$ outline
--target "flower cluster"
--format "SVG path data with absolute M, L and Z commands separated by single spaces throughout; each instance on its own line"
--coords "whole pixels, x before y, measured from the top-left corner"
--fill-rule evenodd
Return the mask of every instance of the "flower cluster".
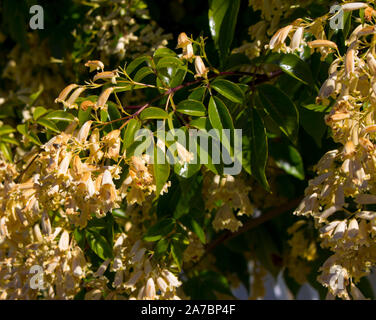
M 316 166 L 317 177 L 309 181 L 309 185 L 305 191 L 305 197 L 295 214 L 313 217 L 320 232 L 323 246 L 331 249 L 334 253 L 323 265 L 319 281 L 329 289 L 329 295 L 349 299 L 348 288 L 353 298 L 362 298 L 361 294 L 355 285 L 361 278 L 369 273 L 371 266 L 376 264 L 376 213 L 373 208 L 376 201 L 375 169 L 376 163 L 374 140 L 375 124 L 374 120 L 375 98 L 374 80 L 376 68 L 375 51 L 373 39 L 376 30 L 369 18 L 367 23 L 359 24 L 353 31 L 346 42 L 347 50 L 343 57 L 338 53 L 336 44 L 322 37 L 307 44 L 313 49 L 317 48 L 322 49 L 321 54 L 325 57 L 333 49 L 338 55 L 329 68 L 329 78 L 323 85 L 319 93 L 318 101 L 327 104 L 335 100 L 330 112 L 325 118 L 326 124 L 330 127 L 334 140 L 340 147 L 325 154 Z M 277 36 L 273 37 L 270 47 L 282 47 L 287 33 L 282 29 Z M 370 8 L 366 3 L 348 3 L 343 5 L 343 10 L 357 10 Z
M 205 206 L 208 211 L 217 210 L 213 222 L 213 226 L 216 231 L 227 229 L 234 232 L 240 227 L 242 226 L 242 222 L 237 219 L 236 215 L 240 216 L 245 215 L 250 216 L 253 212 L 253 207 L 249 200 L 248 193 L 250 191 L 250 187 L 244 184 L 243 180 L 239 177 L 236 177 L 229 175 L 222 177 L 209 172 L 205 173 L 203 190 L 205 201 Z

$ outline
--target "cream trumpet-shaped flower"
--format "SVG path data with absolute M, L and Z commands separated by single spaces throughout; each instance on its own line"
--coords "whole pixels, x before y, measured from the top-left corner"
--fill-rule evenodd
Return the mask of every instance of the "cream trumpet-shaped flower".
M 271 50 L 276 49 L 282 45 L 285 41 L 287 37 L 293 26 L 291 25 L 289 25 L 280 29 L 274 34 L 269 43 L 269 49 Z
M 337 51 L 337 44 L 334 42 L 327 40 L 316 40 L 308 42 L 308 46 L 312 49 L 323 47 L 327 47 L 332 49 L 336 49 Z
M 112 131 L 105 136 L 103 137 L 103 141 L 107 148 L 107 151 L 104 156 L 107 158 L 112 159 L 116 161 L 118 160 L 119 156 L 121 142 L 120 135 L 120 130 L 117 129 Z
M 369 69 L 372 76 L 375 76 L 376 74 L 376 60 L 372 53 L 370 51 L 367 55 L 367 64 Z
M 168 270 L 167 269 L 163 269 L 161 273 L 162 275 L 167 281 L 169 288 L 173 289 L 175 287 L 179 287 L 181 284 L 177 277 Z
M 355 69 L 355 61 L 356 51 L 355 49 L 356 43 L 353 43 L 348 49 L 346 54 L 345 63 L 345 68 L 346 76 L 348 77 L 352 77 L 354 73 Z
M 349 223 L 347 230 L 347 236 L 351 238 L 353 238 L 357 236 L 359 232 L 359 225 L 357 221 L 357 219 L 353 218 Z
M 89 72 L 91 72 L 95 70 L 102 70 L 103 72 L 104 66 L 103 62 L 97 60 L 90 60 L 85 63 L 86 68 L 87 67 L 89 67 Z
M 158 288 L 160 289 L 162 293 L 165 293 L 168 289 L 168 285 L 165 280 L 161 277 L 158 277 L 156 281 L 157 283 Z
M 55 99 L 55 103 L 61 102 L 65 102 L 65 101 L 69 94 L 72 90 L 78 87 L 78 85 L 76 84 L 70 84 L 62 90 L 58 97 Z
M 108 87 L 110 88 L 105 89 L 101 94 L 98 99 L 97 103 L 96 103 L 94 108 L 96 111 L 99 107 L 99 109 L 104 109 L 106 105 L 107 99 L 108 101 L 109 97 L 114 90 L 116 88 L 112 87 Z
M 100 135 L 99 130 L 98 128 L 95 128 L 91 134 L 89 140 L 90 144 L 89 142 L 90 157 L 89 155 L 90 162 L 99 162 L 102 158 L 105 152 L 101 151 Z
M 76 138 L 80 144 L 81 142 L 82 144 L 86 142 L 88 137 L 92 122 L 93 121 L 88 121 L 84 123 L 78 132 Z
M 359 194 L 355 196 L 355 201 L 359 204 L 376 204 L 376 195 L 366 194 Z
M 79 106 L 75 103 L 77 99 L 86 89 L 85 87 L 80 87 L 76 89 L 75 89 L 67 101 L 63 101 L 61 102 L 65 105 L 64 106 L 70 109 L 74 109 L 73 108 L 77 109 L 78 107 Z
M 111 82 L 114 84 L 116 84 L 116 78 L 118 77 L 118 73 L 117 70 L 112 70 L 114 71 L 107 71 L 98 73 L 94 76 L 93 80 L 94 82 L 100 79 L 104 80 L 109 79 L 111 79 Z
M 58 245 L 60 250 L 63 251 L 64 251 L 68 250 L 69 246 L 69 234 L 67 230 L 64 230 L 61 236 L 59 241 L 59 245 Z
M 194 53 L 193 49 L 192 42 L 184 32 L 183 32 L 179 34 L 178 38 L 178 42 L 177 49 L 179 48 L 183 49 L 183 53 L 182 58 L 186 59 L 190 61 L 194 58 Z
M 59 165 L 58 170 L 58 174 L 61 175 L 65 175 L 67 174 L 71 159 L 72 159 L 72 155 L 69 151 L 63 158 Z
M 206 78 L 207 76 L 208 71 L 209 73 L 209 68 L 206 67 L 201 57 L 200 56 L 196 56 L 195 59 L 195 72 L 196 70 L 195 78 L 201 77 Z
M 290 46 L 291 50 L 292 51 L 299 50 L 300 46 L 302 42 L 304 29 L 303 27 L 299 27 L 295 32 L 292 38 Z
M 138 270 L 133 272 L 130 279 L 126 282 L 124 286 L 132 292 L 135 290 L 136 290 L 136 285 L 137 283 L 143 275 L 143 271 L 142 270 Z
M 187 46 L 187 45 L 192 43 L 191 40 L 190 40 L 185 32 L 183 32 L 179 34 L 178 39 L 178 43 L 176 49 L 181 48 L 183 48 Z
M 156 293 L 155 284 L 153 278 L 149 278 L 146 283 L 145 290 L 144 288 L 145 292 L 144 293 L 146 298 L 152 300 L 154 300 L 156 297 Z
M 213 226 L 216 231 L 227 229 L 233 232 L 237 231 L 239 229 L 238 228 L 242 226 L 242 224 L 235 216 L 232 209 L 228 204 L 224 204 L 223 206 L 219 208 L 217 212 L 213 221 Z
M 364 9 L 368 7 L 368 4 L 366 3 L 358 2 L 354 2 L 352 3 L 348 3 L 341 5 L 343 11 L 352 11 L 362 9 Z

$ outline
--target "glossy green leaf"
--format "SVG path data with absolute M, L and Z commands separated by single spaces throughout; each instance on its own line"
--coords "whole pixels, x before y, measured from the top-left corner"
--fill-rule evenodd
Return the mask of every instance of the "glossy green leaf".
M 216 79 L 210 84 L 212 88 L 216 90 L 219 93 L 231 101 L 237 103 L 243 103 L 244 99 L 244 95 L 243 92 L 238 85 L 228 80 L 222 79 Z
M 229 53 L 233 38 L 234 35 L 238 12 L 240 7 L 240 0 L 209 0 L 209 10 L 208 14 L 210 31 L 217 49 L 219 50 L 219 55 L 222 62 L 223 62 Z
M 141 128 L 141 124 L 139 120 L 135 119 L 131 119 L 128 123 L 125 130 L 124 131 L 123 141 L 122 152 L 124 152 L 127 148 L 131 147 L 130 146 L 134 141 L 134 137 L 136 132 Z
M 135 83 L 136 82 L 140 82 L 146 77 L 151 74 L 154 74 L 154 71 L 149 67 L 143 67 L 139 70 L 138 70 L 134 78 Z
M 298 129 L 299 125 L 299 117 L 298 112 L 296 107 L 289 97 L 280 90 L 274 86 L 269 84 L 265 84 L 258 87 L 260 100 L 265 110 L 270 116 L 280 129 L 293 143 L 297 142 Z
M 155 145 L 154 150 L 154 162 L 153 164 L 154 176 L 156 184 L 156 197 L 159 197 L 161 191 L 167 181 L 169 177 L 170 171 L 170 167 L 169 163 L 168 163 L 165 155 L 161 149 Z
M 206 87 L 198 87 L 192 91 L 188 97 L 188 99 L 190 99 L 200 101 L 202 102 L 204 100 L 205 94 L 205 93 L 207 89 Z
M 134 71 L 140 66 L 144 63 L 146 63 L 148 66 L 150 62 L 150 57 L 146 56 L 142 56 L 135 59 L 127 66 L 126 71 L 129 76 L 133 71 Z
M 154 58 L 158 58 L 168 56 L 176 56 L 176 54 L 173 50 L 166 48 L 160 48 L 156 50 L 153 55 Z
M 269 152 L 275 161 L 276 165 L 287 173 L 301 180 L 305 178 L 303 160 L 298 150 L 294 147 L 290 145 L 286 145 L 285 143 L 271 143 L 269 146 Z
M 109 258 L 112 258 L 113 254 L 112 253 L 112 248 L 104 236 L 103 236 L 98 232 L 92 229 L 90 229 L 85 231 L 86 238 L 90 247 L 95 253 L 97 255 L 102 259 L 105 260 Z
M 184 100 L 180 102 L 177 106 L 176 111 L 177 111 L 181 113 L 193 116 L 205 116 L 206 112 L 206 108 L 202 102 L 196 100 L 188 99 L 189 100 Z
M 70 122 L 74 121 L 74 116 L 70 113 L 63 111 L 59 110 L 57 111 L 53 111 L 48 113 L 47 115 L 43 116 L 43 119 L 45 119 L 53 121 L 61 121 Z
M 61 132 L 59 130 L 53 122 L 45 118 L 41 118 L 36 121 L 39 125 L 41 125 L 46 128 L 54 132 L 59 133 Z
M 36 120 L 40 117 L 47 113 L 49 111 L 43 107 L 39 106 L 40 107 L 36 107 L 33 113 L 33 119 Z
M 266 190 L 269 190 L 269 185 L 266 177 L 265 170 L 268 157 L 268 142 L 264 125 L 261 119 L 256 110 L 252 108 L 250 111 L 250 119 L 249 136 L 248 134 L 251 161 L 250 162 L 251 174 L 263 185 Z
M 210 98 L 208 110 L 209 118 L 210 122 L 213 127 L 213 128 L 221 130 L 222 129 L 234 129 L 234 127 L 232 119 L 230 113 L 227 108 L 225 104 L 217 97 L 212 97 Z
M 140 117 L 141 120 L 156 119 L 167 119 L 168 117 L 168 113 L 162 109 L 161 108 L 153 107 L 149 107 L 147 108 L 141 112 Z
M 314 81 L 309 65 L 297 56 L 293 54 L 275 54 L 270 57 L 267 62 L 276 64 L 287 74 L 307 85 L 313 85 Z

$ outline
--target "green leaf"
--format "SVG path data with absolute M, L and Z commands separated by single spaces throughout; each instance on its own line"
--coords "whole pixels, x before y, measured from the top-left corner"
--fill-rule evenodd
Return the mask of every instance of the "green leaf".
M 240 0 L 209 0 L 209 10 L 208 14 L 210 31 L 217 49 L 219 50 L 220 59 L 223 63 L 230 51 L 230 47 L 232 43 L 236 25 L 238 12 L 240 7 Z
M 216 79 L 209 85 L 219 93 L 231 101 L 237 103 L 243 103 L 244 99 L 244 95 L 242 90 L 241 90 L 239 86 L 232 82 L 224 79 Z
M 141 112 L 140 117 L 141 120 L 156 119 L 167 119 L 168 117 L 168 113 L 162 109 L 157 107 L 149 107 L 147 108 Z
M 311 104 L 309 105 L 302 106 L 305 108 L 305 109 L 317 112 L 325 112 L 328 108 L 328 106 L 323 105 Z
M 2 125 L 0 128 L 0 136 L 3 135 L 4 135 L 15 132 L 17 130 L 15 129 L 9 125 Z
M 184 62 L 178 58 L 176 57 L 169 56 L 165 56 L 158 61 L 157 66 L 157 70 L 163 68 L 168 68 L 175 67 L 184 66 Z
M 171 252 L 172 256 L 180 271 L 183 261 L 183 255 L 186 248 L 186 245 L 179 239 L 175 240 L 173 240 L 170 245 Z
M 176 54 L 173 50 L 166 48 L 160 48 L 156 50 L 153 55 L 154 58 L 169 56 L 176 56 Z
M 31 106 L 35 105 L 34 104 L 37 100 L 43 91 L 44 90 L 43 86 L 40 86 L 39 90 L 36 92 L 30 95 L 29 104 Z
M 123 141 L 122 152 L 123 152 L 128 148 L 131 146 L 134 141 L 135 133 L 141 128 L 141 124 L 139 120 L 135 119 L 131 119 L 128 123 L 125 130 L 124 131 Z
M 33 113 L 33 119 L 36 120 L 40 117 L 47 113 L 49 111 L 43 107 L 39 106 L 40 107 L 36 107 Z
M 184 100 L 180 102 L 177 106 L 176 111 L 177 111 L 181 113 L 193 116 L 205 116 L 206 112 L 206 109 L 203 103 L 199 101 L 195 100 L 187 99 L 189 100 Z
M 201 226 L 193 217 L 189 215 L 185 215 L 181 220 L 184 225 L 186 226 L 197 235 L 200 241 L 204 244 L 206 243 L 206 236 L 204 231 Z
M 157 243 L 154 249 L 154 256 L 157 260 L 159 259 L 164 255 L 166 255 L 167 250 L 168 252 L 169 245 L 169 241 L 165 238 L 161 238 Z
M 207 89 L 206 87 L 198 87 L 192 91 L 188 97 L 188 99 L 195 100 L 203 102 L 205 95 L 205 93 Z
M 13 157 L 10 147 L 6 143 L 0 142 L 0 150 L 3 155 L 8 161 L 13 162 L 12 156 Z
M 210 122 L 213 127 L 213 128 L 221 130 L 222 129 L 234 129 L 234 127 L 232 119 L 230 113 L 227 108 L 225 104 L 217 97 L 210 97 L 210 98 L 208 110 L 209 118 Z
M 45 118 L 41 118 L 36 121 L 39 125 L 41 125 L 50 130 L 57 133 L 60 133 L 59 129 L 56 126 L 52 121 L 48 120 Z
M 269 190 L 269 185 L 266 176 L 265 171 L 268 155 L 268 142 L 264 125 L 262 120 L 255 109 L 251 108 L 250 113 L 250 117 L 249 119 L 250 123 L 249 128 L 245 135 L 242 141 L 249 145 L 247 147 L 250 151 L 250 164 L 251 174 L 263 185 L 266 190 Z M 242 158 L 246 160 L 246 157 Z
M 53 111 L 44 116 L 43 119 L 45 119 L 53 121 L 59 121 L 70 122 L 74 121 L 74 117 L 71 113 L 64 111 L 59 110 L 57 111 Z
M 227 108 L 223 102 L 217 97 L 212 97 L 210 98 L 208 110 L 209 118 L 210 122 L 214 129 L 219 130 L 218 134 L 223 147 L 227 150 L 229 155 L 233 157 L 233 150 L 231 146 L 230 140 L 231 138 L 226 135 L 221 129 L 230 129 L 230 134 L 232 134 L 234 129 L 233 121 L 229 112 Z
M 39 139 L 37 135 L 32 132 L 29 132 L 26 124 L 21 124 L 17 126 L 17 131 L 19 132 L 26 137 L 32 142 L 35 144 L 39 145 L 43 145 L 42 144 Z
M 109 258 L 112 258 L 113 254 L 112 252 L 112 248 L 104 236 L 102 236 L 99 232 L 92 230 L 94 229 L 90 229 L 85 231 L 86 238 L 90 247 L 101 259 L 105 260 Z
M 91 119 L 91 115 L 92 107 L 90 107 L 85 111 L 80 108 L 78 112 L 79 126 L 81 127 L 83 124 Z
M 18 146 L 19 145 L 19 141 L 17 139 L 4 135 L 2 136 L 0 136 L 0 141 L 16 145 Z
M 151 74 L 154 74 L 154 71 L 149 67 L 143 67 L 139 70 L 138 70 L 134 78 L 135 83 L 136 82 L 140 82 L 146 77 Z
M 167 181 L 169 177 L 170 171 L 170 166 L 168 162 L 167 161 L 166 156 L 163 152 L 159 147 L 155 146 L 154 149 L 154 162 L 153 164 L 154 176 L 156 184 L 156 197 L 158 198 L 162 189 Z
M 124 210 L 120 208 L 116 208 L 118 209 L 114 209 L 111 211 L 114 216 L 116 217 L 123 218 L 127 218 L 127 216 L 125 210 Z
M 324 117 L 325 113 L 323 112 L 318 112 L 319 108 L 314 111 L 305 109 L 306 108 L 300 108 L 300 123 L 303 128 L 314 140 L 317 146 L 321 148 L 322 143 L 322 139 L 324 136 L 327 129 L 327 126 L 324 121 Z
M 157 70 L 158 74 L 157 85 L 162 86 L 160 79 L 161 78 L 165 84 L 172 88 L 177 86 L 181 84 L 185 77 L 187 70 L 187 66 L 179 59 L 175 57 L 168 56 L 161 58 L 157 64 Z
M 152 242 L 160 240 L 161 238 L 166 236 L 173 231 L 176 222 L 175 219 L 169 218 L 168 218 L 160 221 L 159 221 L 151 227 L 149 228 L 144 236 L 144 240 L 150 242 Z
M 304 173 L 304 169 L 303 160 L 298 150 L 292 146 L 284 143 L 271 143 L 269 146 L 269 154 L 273 157 L 275 161 L 277 166 L 282 169 L 287 173 L 301 180 L 303 180 L 305 176 Z
M 313 85 L 314 81 L 309 65 L 297 56 L 293 54 L 274 54 L 269 58 L 267 59 L 267 63 L 272 63 L 277 65 L 287 74 L 307 85 Z
M 127 66 L 126 71 L 129 76 L 134 70 L 136 70 L 142 63 L 146 63 L 148 65 L 149 65 L 151 58 L 148 56 L 142 56 L 135 59 Z
M 296 107 L 289 97 L 280 90 L 274 86 L 269 84 L 265 84 L 258 87 L 260 100 L 265 110 L 270 116 L 284 134 L 295 144 L 297 141 L 299 122 L 299 117 L 298 112 Z

